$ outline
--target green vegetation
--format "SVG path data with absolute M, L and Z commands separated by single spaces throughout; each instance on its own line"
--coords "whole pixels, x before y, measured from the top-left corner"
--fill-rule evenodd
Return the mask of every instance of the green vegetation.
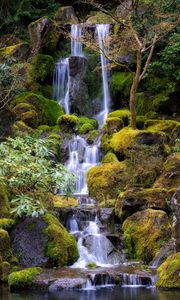
M 33 268 L 28 268 L 20 271 L 12 272 L 8 277 L 8 284 L 11 290 L 14 290 L 23 288 L 27 288 L 33 285 L 33 281 L 37 275 L 39 275 L 41 272 L 41 268 L 37 267 L 31 267 Z
M 116 72 L 118 73 L 114 73 L 112 76 L 110 87 L 112 97 L 116 100 L 125 99 L 129 97 L 130 90 L 132 83 L 133 77 L 133 73 L 127 72 Z
M 10 230 L 15 224 L 15 220 L 14 219 L 6 218 L 0 218 L 0 229 Z
M 45 210 L 45 205 L 48 206 L 49 193 L 54 193 L 55 190 L 61 188 L 68 196 L 72 191 L 74 187 L 75 178 L 73 174 L 67 172 L 64 166 L 58 163 L 54 163 L 51 159 L 54 155 L 52 148 L 54 141 L 52 140 L 38 139 L 27 136 L 23 138 L 18 137 L 14 139 L 8 137 L 7 141 L 0 144 L 0 156 L 1 154 L 0 164 L 1 180 L 7 181 L 8 184 L 11 191 L 11 203 L 15 208 L 11 211 L 19 216 L 23 215 L 36 217 L 39 215 L 44 214 Z

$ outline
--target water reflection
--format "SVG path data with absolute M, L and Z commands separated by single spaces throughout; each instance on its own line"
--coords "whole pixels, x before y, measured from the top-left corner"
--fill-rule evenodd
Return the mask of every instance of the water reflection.
M 21 293 L 10 293 L 6 287 L 0 287 L 0 299 L 3 300 L 137 300 L 175 300 L 180 299 L 180 290 L 174 291 L 163 290 L 159 291 L 154 288 L 127 288 L 115 287 L 103 288 L 95 290 L 89 290 L 79 291 L 81 290 L 67 291 L 63 290 L 52 294 L 44 293 L 27 292 Z

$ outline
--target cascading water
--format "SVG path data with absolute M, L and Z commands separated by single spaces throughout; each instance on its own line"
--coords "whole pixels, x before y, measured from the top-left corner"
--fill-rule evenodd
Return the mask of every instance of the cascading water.
M 71 27 L 71 56 L 83 56 L 83 46 L 81 42 L 80 41 L 83 35 L 83 25 L 81 24 L 73 24 Z
M 85 139 L 79 136 L 74 135 L 69 143 L 69 159 L 66 164 L 67 169 L 75 173 L 77 178 L 76 183 L 75 195 L 76 194 L 83 195 L 88 194 L 88 191 L 86 181 L 86 174 L 89 169 L 94 166 L 99 162 L 99 155 L 98 146 L 96 145 L 88 145 Z
M 109 50 L 109 33 L 110 25 L 108 24 L 97 24 L 96 27 L 96 31 L 98 39 L 98 44 L 100 51 L 101 67 L 102 71 L 102 75 L 103 95 L 103 109 L 98 116 L 99 125 L 101 126 L 104 124 L 108 114 L 109 110 L 110 100 L 110 96 L 108 80 L 108 67 L 107 69 L 108 63 L 108 59 L 106 58 L 106 54 L 108 54 Z
M 53 80 L 53 99 L 55 99 L 62 105 L 64 109 L 66 114 L 68 114 L 70 113 L 69 104 L 69 88 L 70 84 L 69 69 L 69 59 L 67 58 L 63 59 L 60 59 L 56 64 Z

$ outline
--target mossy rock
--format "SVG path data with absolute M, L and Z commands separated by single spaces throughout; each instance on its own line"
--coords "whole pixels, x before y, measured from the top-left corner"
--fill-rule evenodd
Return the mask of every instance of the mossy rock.
M 53 73 L 54 69 L 54 60 L 52 56 L 48 55 L 40 54 L 36 54 L 36 55 L 32 57 L 31 61 L 32 67 L 33 65 L 34 77 L 35 81 L 42 83 L 47 80 L 52 78 Z
M 31 92 L 29 92 L 21 94 L 13 99 L 10 105 L 12 109 L 16 107 L 19 103 L 27 103 L 31 104 L 38 114 L 40 124 L 46 124 L 50 126 L 54 126 L 55 125 L 58 118 L 60 116 L 63 114 L 63 110 L 61 106 L 55 101 L 44 97 L 40 94 L 36 94 Z
M 0 48 L 0 61 L 3 62 L 5 62 L 7 58 L 8 59 L 12 57 L 14 57 L 20 61 L 21 60 L 23 60 L 27 58 L 29 53 L 29 47 L 28 43 L 26 43 L 22 42 L 15 45 L 7 46 L 9 47 Z
M 102 163 L 114 163 L 118 162 L 117 156 L 113 153 L 112 152 L 108 152 L 102 159 Z
M 113 18 L 111 18 L 111 16 L 102 12 L 94 12 L 94 15 L 88 18 L 86 21 L 88 24 L 114 24 L 115 22 Z
M 18 88 L 21 90 L 26 89 L 30 90 L 28 89 L 35 91 L 39 91 L 37 90 L 41 87 L 35 82 L 34 75 L 34 70 L 32 64 L 28 62 L 18 62 L 20 63 L 13 64 L 11 69 L 14 76 L 18 76 L 21 80 L 21 78 L 23 79 L 18 82 Z
M 129 96 L 133 78 L 133 73 L 127 72 L 117 72 L 112 75 L 110 86 L 111 95 L 114 100 L 127 99 Z
M 10 251 L 10 239 L 9 235 L 7 231 L 3 229 L 0 229 L 0 255 L 5 259 L 9 257 Z
M 180 178 L 180 153 L 175 153 L 167 157 L 167 159 L 164 164 L 163 167 L 162 174 L 158 177 L 153 186 L 155 187 L 153 188 L 166 188 L 170 189 L 172 188 L 176 188 L 179 186 Z
M 161 288 L 180 288 L 180 252 L 179 252 L 169 256 L 159 267 L 157 271 L 158 271 L 158 278 L 156 283 L 156 287 Z
M 56 12 L 54 16 L 55 19 L 58 23 L 63 24 L 77 24 L 78 22 L 78 20 L 75 14 L 74 8 L 71 6 L 61 6 Z
M 122 110 L 117 110 L 112 112 L 108 114 L 108 118 L 115 117 L 122 119 L 122 122 L 123 120 L 125 126 L 127 126 L 130 122 L 130 118 L 131 114 L 129 110 L 127 109 L 120 109 Z
M 79 117 L 78 126 L 78 133 L 81 134 L 85 134 L 89 133 L 89 132 L 97 129 L 98 128 L 98 124 L 96 120 L 95 119 L 91 119 L 87 117 L 86 117 L 82 116 L 84 117 Z
M 137 116 L 136 119 L 136 125 L 137 129 L 141 130 L 144 129 L 145 124 L 147 120 L 146 116 Z
M 145 263 L 149 263 L 158 253 L 163 243 L 169 239 L 171 235 L 171 228 L 169 223 L 168 218 L 165 212 L 160 210 L 146 209 L 147 210 L 140 211 L 135 213 L 126 219 L 123 224 L 123 228 L 125 240 L 125 244 L 128 254 L 129 259 L 136 259 L 144 261 Z
M 11 272 L 11 266 L 9 262 L 5 261 L 4 260 L 0 266 L 1 272 L 0 279 L 2 282 L 6 282 L 8 281 L 8 277 Z
M 16 221 L 14 219 L 6 218 L 0 218 L 0 229 L 9 230 L 15 225 Z
M 42 133 L 48 132 L 51 131 L 51 127 L 47 125 L 41 125 L 39 126 L 38 126 L 37 130 L 38 130 Z
M 78 201 L 76 197 L 68 197 L 68 198 L 64 196 L 56 195 L 53 198 L 53 203 L 55 208 L 67 208 L 78 207 Z
M 174 190 L 169 190 L 157 188 L 158 189 L 149 188 L 147 189 L 133 189 L 125 191 L 120 193 L 115 206 L 115 213 L 119 218 L 123 218 L 123 219 L 129 216 L 138 211 L 143 210 L 149 208 L 162 210 L 169 211 L 170 209 L 170 201 L 172 196 L 174 192 Z
M 47 234 L 48 238 L 48 244 L 46 252 L 46 254 L 52 262 L 53 266 L 65 266 L 73 264 L 77 259 L 78 257 L 78 253 L 77 244 L 75 238 L 67 232 L 63 225 L 59 222 L 57 218 L 50 214 L 46 214 L 43 218 L 46 224 L 47 224 L 47 228 L 45 230 L 45 234 Z
M 55 140 L 59 142 L 61 141 L 61 136 L 55 133 L 51 133 L 48 137 L 48 139 L 53 140 Z
M 52 97 L 53 92 L 52 85 L 51 85 L 45 84 L 47 85 L 43 85 L 41 89 L 42 95 L 46 98 L 51 99 Z
M 124 126 L 124 124 L 123 120 L 118 117 L 108 117 L 106 120 L 106 130 L 109 135 L 110 135 L 121 130 Z
M 175 139 L 179 136 L 180 132 L 180 122 L 177 122 L 173 120 L 148 120 L 147 122 L 146 120 L 145 127 L 146 127 L 148 131 L 154 132 L 158 132 L 160 131 L 164 132 L 170 136 L 171 137 Z
M 90 169 L 87 174 L 87 182 L 90 196 L 95 197 L 98 202 L 108 201 L 109 200 L 114 199 L 115 202 L 115 200 L 120 191 L 124 188 L 126 180 L 125 178 L 126 172 L 126 166 L 124 162 L 115 162 L 111 163 L 107 163 L 99 166 L 96 166 Z
M 27 134 L 31 134 L 33 133 L 33 129 L 27 125 L 22 121 L 17 121 L 13 124 L 12 129 L 13 136 L 26 136 Z
M 77 116 L 73 115 L 63 114 L 65 115 L 60 116 L 57 121 L 57 123 L 60 127 L 62 129 L 67 132 L 72 132 L 76 130 L 79 122 L 79 120 Z
M 0 217 L 6 217 L 10 215 L 10 205 L 9 200 L 8 196 L 9 198 L 9 193 L 7 185 L 4 183 L 0 183 Z
M 32 108 L 32 110 L 25 112 L 21 114 L 21 120 L 28 126 L 34 129 L 37 128 L 38 124 L 39 126 L 39 118 L 38 113 L 34 110 Z
M 28 288 L 32 286 L 33 284 L 34 279 L 35 281 L 36 276 L 40 274 L 41 272 L 41 268 L 37 267 L 33 267 L 31 268 L 27 268 L 20 271 L 12 272 L 8 277 L 8 284 L 11 290 L 14 290 Z
M 78 131 L 80 135 L 81 133 L 82 135 L 85 134 L 89 133 L 89 132 L 94 130 L 94 128 L 91 124 L 87 123 L 85 124 L 84 124 L 80 127 Z
M 90 131 L 87 135 L 87 140 L 88 144 L 93 144 L 97 138 L 99 134 L 98 130 L 94 130 Z

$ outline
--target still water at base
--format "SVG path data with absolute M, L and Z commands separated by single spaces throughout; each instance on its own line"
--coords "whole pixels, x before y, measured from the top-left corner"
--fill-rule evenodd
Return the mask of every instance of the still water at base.
M 46 293 L 27 292 L 21 293 L 10 293 L 6 287 L 0 288 L 0 299 L 3 300 L 132 300 L 136 299 L 141 300 L 176 300 L 180 299 L 180 290 L 158 290 L 154 288 L 137 288 L 109 287 L 101 288 L 94 290 L 62 290 L 55 293 L 50 294 Z

